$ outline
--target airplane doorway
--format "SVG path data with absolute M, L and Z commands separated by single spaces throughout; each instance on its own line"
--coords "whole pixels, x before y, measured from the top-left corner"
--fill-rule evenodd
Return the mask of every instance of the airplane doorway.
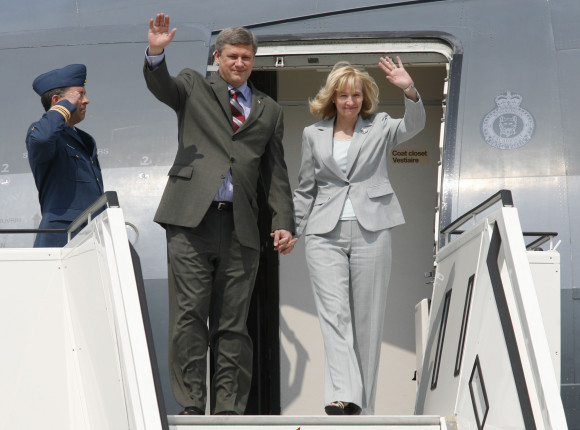
M 385 41 L 335 40 L 308 42 L 261 42 L 254 69 L 276 84 L 276 98 L 284 110 L 285 135 L 284 139 L 285 155 L 292 189 L 296 188 L 300 162 L 302 128 L 318 120 L 309 114 L 308 99 L 315 95 L 331 68 L 337 61 L 344 60 L 363 67 L 375 78 L 380 89 L 380 109 L 397 118 L 404 114 L 403 93 L 387 82 L 377 64 L 380 55 L 400 56 L 419 90 L 427 112 L 427 126 L 418 136 L 397 147 L 390 157 L 390 179 L 402 205 L 407 223 L 393 230 L 393 270 L 389 287 L 376 410 L 376 414 L 413 414 L 416 387 L 413 378 L 415 370 L 414 305 L 431 294 L 431 285 L 424 274 L 432 270 L 439 215 L 437 211 L 441 178 L 441 148 L 445 100 L 451 48 L 440 41 L 427 41 L 424 45 L 405 40 Z M 275 331 L 279 331 L 279 375 L 272 375 L 272 368 L 258 369 L 258 378 L 279 376 L 280 414 L 286 415 L 323 414 L 323 371 L 324 351 L 313 297 L 306 268 L 303 240 L 291 255 L 279 257 L 279 282 L 277 287 L 269 277 L 268 290 L 279 290 L 279 295 L 270 294 L 280 302 L 262 302 L 262 313 L 280 308 Z M 260 319 L 270 325 L 265 313 Z M 276 345 L 266 347 L 270 354 Z

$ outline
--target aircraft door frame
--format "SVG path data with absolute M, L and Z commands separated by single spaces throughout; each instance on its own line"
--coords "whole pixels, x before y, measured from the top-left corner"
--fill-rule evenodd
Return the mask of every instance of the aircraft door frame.
M 336 62 L 345 59 L 356 65 L 367 66 L 371 64 L 376 65 L 379 56 L 385 55 L 400 56 L 404 64 L 419 67 L 436 65 L 444 67 L 443 96 L 439 106 L 442 111 L 438 145 L 436 195 L 433 206 L 433 241 L 437 250 L 439 242 L 439 224 L 449 216 L 441 213 L 440 208 L 450 209 L 450 204 L 443 204 L 446 169 L 453 157 L 455 143 L 448 136 L 455 136 L 455 130 L 449 131 L 450 124 L 455 128 L 456 120 L 449 122 L 450 111 L 449 106 L 450 76 L 457 53 L 453 43 L 441 38 L 427 37 L 419 39 L 402 35 L 360 36 L 350 39 L 341 34 L 339 39 L 317 34 L 315 40 L 305 37 L 300 41 L 290 37 L 278 36 L 274 38 L 260 37 L 259 47 L 253 72 L 273 76 L 290 71 L 318 71 L 327 73 Z M 285 314 L 288 305 L 283 297 L 294 282 L 302 288 L 305 283 L 299 280 L 289 281 L 284 267 L 290 257 L 286 256 L 281 259 L 279 271 L 276 258 L 276 273 L 269 277 L 268 289 L 282 290 L 282 294 L 273 295 L 279 303 L 262 302 L 261 310 L 280 308 L 279 317 L 272 320 L 262 319 L 268 323 L 281 324 L 276 328 L 282 342 L 272 348 L 270 344 L 268 355 L 280 361 L 280 374 L 272 375 L 270 368 L 267 378 L 274 376 L 280 379 L 281 405 L 280 411 L 284 414 L 293 414 L 293 405 L 298 405 L 303 401 L 309 405 L 313 399 L 305 400 L 308 389 L 298 390 L 296 380 L 301 376 L 310 383 L 310 379 L 302 374 L 299 363 L 305 364 L 299 353 L 304 350 L 310 352 L 311 348 L 303 348 L 299 345 L 301 334 L 293 331 L 297 317 L 287 318 Z M 296 126 L 285 113 L 285 136 L 296 133 Z M 305 99 L 300 101 L 280 101 L 284 109 L 291 108 L 308 103 Z M 288 338 L 297 343 L 296 355 L 286 353 Z M 294 136 L 289 144 L 285 139 L 287 163 L 290 150 L 287 145 L 299 145 Z M 288 167 L 291 179 L 298 174 L 291 161 Z M 305 320 L 307 325 L 311 326 L 313 303 Z M 307 360 L 314 366 L 322 365 L 316 356 Z M 208 72 L 218 70 L 215 65 L 209 64 Z M 270 355 L 279 344 L 280 354 Z M 275 93 L 278 97 L 280 92 L 271 87 L 269 94 Z M 392 107 L 388 104 L 379 109 L 390 111 Z M 271 403 L 266 409 L 276 413 Z M 272 78 L 278 84 L 278 78 Z

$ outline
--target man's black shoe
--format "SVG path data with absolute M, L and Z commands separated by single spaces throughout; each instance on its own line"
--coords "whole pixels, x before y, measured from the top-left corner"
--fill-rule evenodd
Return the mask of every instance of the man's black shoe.
M 216 413 L 214 414 L 216 415 L 239 415 L 238 413 L 234 411 L 226 410 L 227 411 L 223 411 Z
M 200 408 L 193 406 L 187 406 L 189 407 L 185 407 L 184 410 L 179 413 L 179 415 L 205 415 L 205 412 L 200 409 Z

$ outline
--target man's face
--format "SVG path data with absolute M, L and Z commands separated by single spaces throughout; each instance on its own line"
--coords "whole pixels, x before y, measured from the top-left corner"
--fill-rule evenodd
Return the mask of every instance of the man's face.
M 66 99 L 76 106 L 78 108 L 67 123 L 72 126 L 84 120 L 86 113 L 86 105 L 91 102 L 86 95 L 86 91 L 84 87 L 69 87 L 62 96 L 58 97 L 54 103 L 55 103 L 62 99 Z
M 214 53 L 216 62 L 219 66 L 219 73 L 224 80 L 231 85 L 236 88 L 240 87 L 243 83 L 247 81 L 252 71 L 255 57 L 252 45 L 235 45 L 225 44 L 220 55 L 218 51 Z

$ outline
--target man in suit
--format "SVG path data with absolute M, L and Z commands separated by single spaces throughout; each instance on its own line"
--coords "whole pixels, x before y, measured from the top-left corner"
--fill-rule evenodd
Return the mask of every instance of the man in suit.
M 87 133 L 74 126 L 84 119 L 89 101 L 86 95 L 86 67 L 81 64 L 71 64 L 60 69 L 52 70 L 37 77 L 33 83 L 33 89 L 41 97 L 41 101 L 46 112 L 41 119 L 30 126 L 27 133 L 26 140 L 29 161 L 39 195 L 42 217 L 39 229 L 60 229 L 68 227 L 82 212 L 103 194 L 103 184 L 95 140 Z M 34 243 L 34 247 L 63 247 L 66 243 L 67 237 L 66 233 L 39 233 Z
M 245 28 L 235 27 L 222 30 L 216 41 L 215 59 L 220 72 L 205 78 L 191 69 L 183 69 L 176 78 L 169 75 L 166 64 L 164 50 L 174 37 L 176 29 L 169 31 L 169 17 L 159 13 L 149 24 L 147 57 L 144 67 L 144 75 L 148 88 L 158 99 L 172 108 L 178 116 L 178 150 L 155 219 L 166 229 L 170 310 L 170 377 L 175 398 L 184 408 L 181 414 L 204 414 L 206 406 L 206 358 L 208 344 L 214 353 L 215 371 L 211 384 L 212 414 L 244 414 L 252 377 L 252 343 L 247 331 L 246 321 L 258 265 L 260 251 L 257 202 L 258 178 L 262 179 L 272 215 L 272 233 L 275 249 L 289 253 L 295 240 L 291 235 L 294 228 L 292 199 L 282 147 L 283 123 L 281 107 L 249 82 L 257 46 L 255 36 Z

